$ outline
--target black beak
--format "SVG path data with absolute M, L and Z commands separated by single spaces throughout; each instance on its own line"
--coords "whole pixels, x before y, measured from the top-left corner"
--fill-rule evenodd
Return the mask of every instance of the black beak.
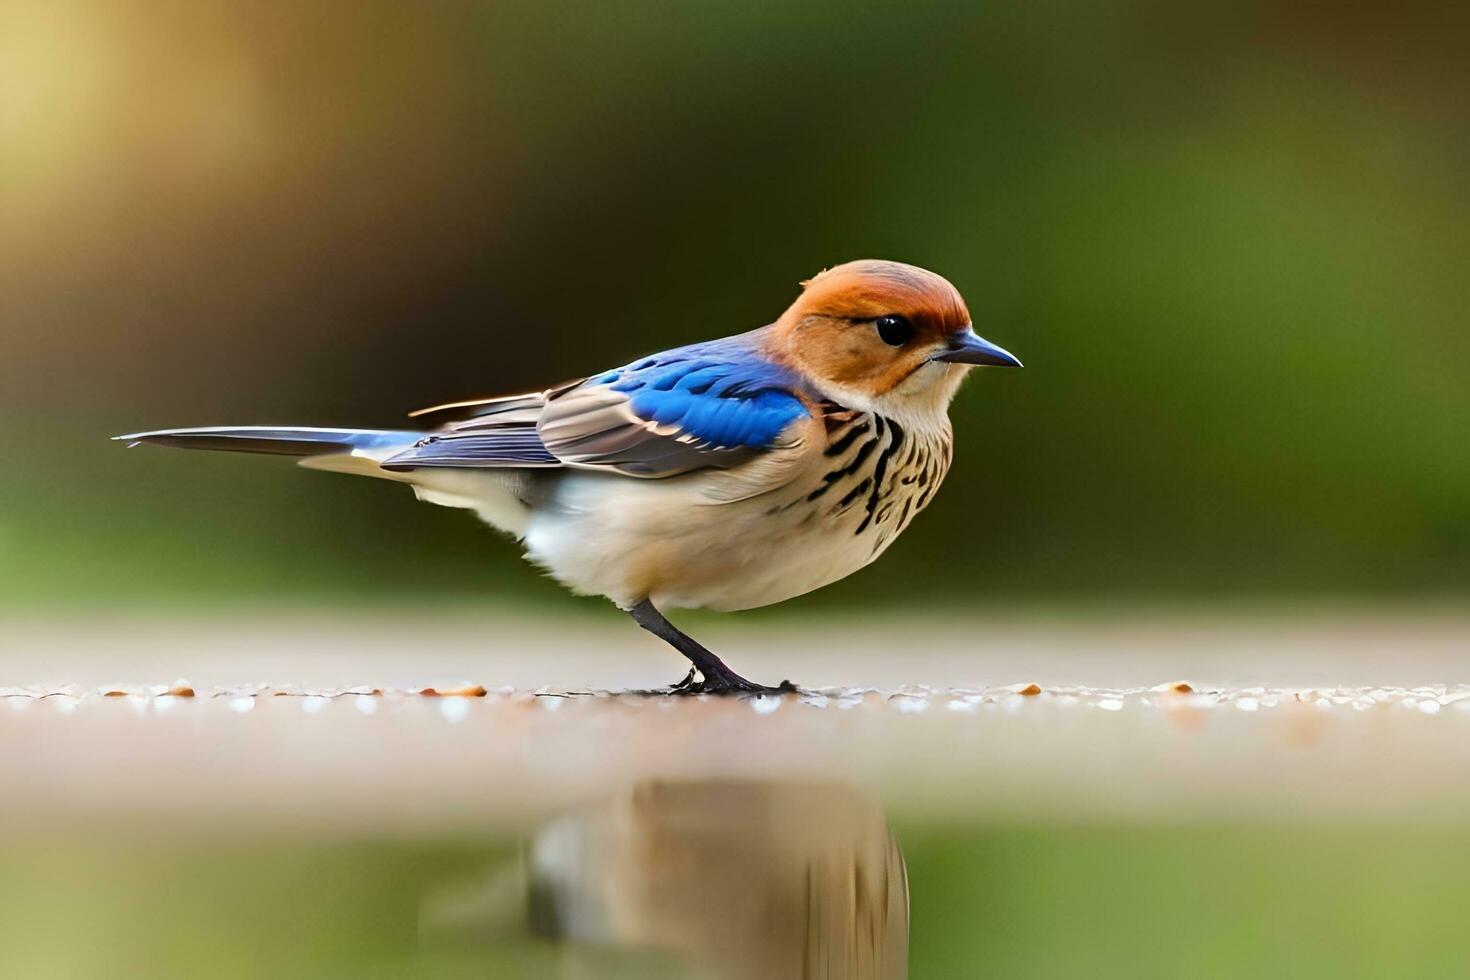
M 1009 367 L 1021 367 L 1022 363 L 1015 355 L 979 336 L 972 330 L 967 330 L 963 333 L 951 338 L 948 348 L 932 356 L 931 360 L 940 362 Z

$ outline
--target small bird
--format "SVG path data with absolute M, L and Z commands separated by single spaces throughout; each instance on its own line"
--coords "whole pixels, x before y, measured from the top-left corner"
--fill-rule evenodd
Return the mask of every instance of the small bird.
M 750 682 L 666 619 L 660 610 L 671 608 L 748 609 L 783 601 L 839 580 L 876 560 L 932 499 L 952 460 L 953 435 L 947 407 L 973 365 L 1022 366 L 1016 356 L 977 335 L 960 292 L 935 272 L 892 261 L 858 260 L 828 269 L 802 283 L 802 292 L 774 323 L 748 332 L 659 352 L 596 375 L 534 393 L 448 403 L 412 413 L 429 431 L 256 426 L 169 429 L 118 436 L 124 442 L 297 456 L 305 467 L 407 482 L 420 500 L 474 511 L 483 521 L 521 541 L 527 558 L 578 594 L 603 595 L 693 664 L 669 693 L 756 693 L 781 690 Z

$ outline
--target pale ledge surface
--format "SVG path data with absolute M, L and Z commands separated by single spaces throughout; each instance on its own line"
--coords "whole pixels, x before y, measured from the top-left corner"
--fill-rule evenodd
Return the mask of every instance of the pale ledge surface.
M 287 615 L 244 625 L 224 619 L 10 620 L 0 664 L 0 816 L 15 821 L 98 817 L 195 819 L 367 833 L 522 829 L 564 808 L 650 776 L 738 775 L 841 778 L 877 791 L 894 818 L 1027 820 L 1332 819 L 1464 820 L 1470 807 L 1470 619 L 1447 614 L 1342 615 L 1233 621 L 1162 617 L 1055 623 L 1036 618 L 934 623 L 897 619 L 833 628 L 759 624 L 735 632 L 705 625 L 698 633 L 750 677 L 801 681 L 809 693 L 777 699 L 674 699 L 568 694 L 670 682 L 681 669 L 675 657 L 615 615 L 605 623 L 422 613 L 378 618 Z

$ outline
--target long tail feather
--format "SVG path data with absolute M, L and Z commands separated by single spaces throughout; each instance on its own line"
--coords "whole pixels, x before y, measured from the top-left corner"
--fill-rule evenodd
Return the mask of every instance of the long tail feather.
M 265 426 L 223 426 L 158 430 L 117 436 L 113 439 L 133 444 L 147 443 L 193 449 L 217 450 L 292 456 L 312 456 L 341 451 L 407 448 L 424 436 L 419 431 Z
M 386 469 L 380 463 L 402 453 L 427 437 L 424 432 L 412 430 L 383 430 L 264 426 L 231 426 L 157 430 L 113 437 L 131 444 L 149 443 L 195 449 L 219 450 L 292 456 L 306 468 L 370 477 L 409 484 L 421 500 L 445 506 L 471 509 L 493 526 L 517 536 L 523 535 L 530 511 L 521 496 L 523 476 L 517 469 L 446 469 L 435 466 Z

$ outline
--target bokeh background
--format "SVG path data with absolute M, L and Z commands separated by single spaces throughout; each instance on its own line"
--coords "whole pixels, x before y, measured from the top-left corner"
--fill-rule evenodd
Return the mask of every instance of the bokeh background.
M 940 270 L 966 293 L 980 331 L 1023 356 L 1025 372 L 980 372 L 955 407 L 959 460 L 936 504 L 878 565 L 791 608 L 880 607 L 927 599 L 1309 595 L 1462 597 L 1470 583 L 1470 234 L 1464 5 L 1107 2 L 899 5 L 839 3 L 129 3 L 0 2 L 0 565 L 0 602 L 13 605 L 428 596 L 550 600 L 557 592 L 465 514 L 416 505 L 397 487 L 301 472 L 277 461 L 122 449 L 108 435 L 173 424 L 268 423 L 396 425 L 405 411 L 442 400 L 545 386 L 660 348 L 768 323 L 816 269 L 857 256 L 894 257 Z

